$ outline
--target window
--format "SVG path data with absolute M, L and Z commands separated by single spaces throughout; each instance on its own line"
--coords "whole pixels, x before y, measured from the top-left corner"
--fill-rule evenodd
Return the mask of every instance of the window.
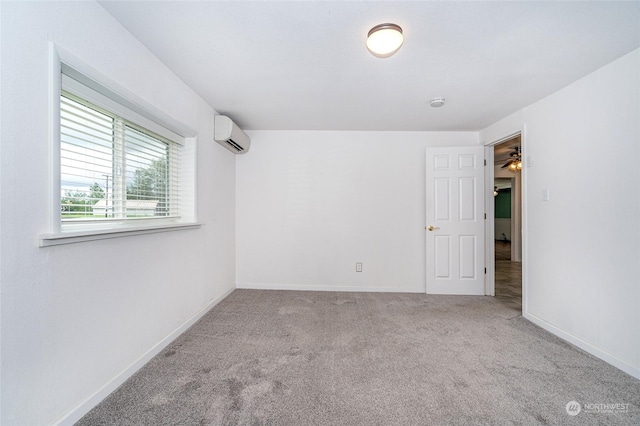
M 53 151 L 52 198 L 53 212 L 52 233 L 42 235 L 40 246 L 47 246 L 169 230 L 199 227 L 195 220 L 195 133 L 131 93 L 110 82 L 81 63 L 70 57 L 85 74 L 60 61 L 58 70 L 58 85 L 53 84 Z
M 179 216 L 178 181 L 179 148 L 178 144 L 67 92 L 63 92 L 60 98 L 61 108 L 60 130 L 61 208 L 61 218 L 63 226 L 74 223 L 134 220 L 132 219 L 174 218 Z

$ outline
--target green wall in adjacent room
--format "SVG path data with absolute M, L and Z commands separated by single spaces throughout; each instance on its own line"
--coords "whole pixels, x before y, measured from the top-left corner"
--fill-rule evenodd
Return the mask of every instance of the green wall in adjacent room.
M 511 189 L 507 188 L 508 189 L 502 189 L 498 191 L 498 196 L 494 197 L 495 203 L 495 218 L 511 218 Z

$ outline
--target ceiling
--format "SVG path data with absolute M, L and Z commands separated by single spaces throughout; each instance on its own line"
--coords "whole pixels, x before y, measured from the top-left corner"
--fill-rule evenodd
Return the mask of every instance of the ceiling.
M 546 96 L 640 46 L 640 1 L 611 2 L 505 2 L 495 1 L 447 2 L 425 1 L 256 1 L 100 1 L 103 7 L 219 113 L 228 115 L 246 130 L 477 131 Z M 393 57 L 382 59 L 373 56 L 365 49 L 365 38 L 370 27 L 385 22 L 396 23 L 404 29 L 405 43 Z M 442 108 L 430 108 L 429 99 L 445 96 L 446 102 Z

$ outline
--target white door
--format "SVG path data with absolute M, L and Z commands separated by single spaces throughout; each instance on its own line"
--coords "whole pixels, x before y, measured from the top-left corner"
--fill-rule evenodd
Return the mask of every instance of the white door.
M 480 146 L 466 147 L 427 148 L 426 193 L 426 289 L 428 294 L 453 294 L 484 295 L 484 261 L 484 147 Z

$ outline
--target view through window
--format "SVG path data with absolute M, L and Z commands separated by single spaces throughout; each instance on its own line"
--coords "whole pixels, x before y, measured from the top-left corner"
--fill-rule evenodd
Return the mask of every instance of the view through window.
M 177 165 L 178 145 L 173 142 L 67 92 L 61 94 L 61 154 L 60 158 L 61 174 L 61 223 L 134 220 L 173 217 L 178 215 L 178 199 L 177 195 L 178 181 Z

